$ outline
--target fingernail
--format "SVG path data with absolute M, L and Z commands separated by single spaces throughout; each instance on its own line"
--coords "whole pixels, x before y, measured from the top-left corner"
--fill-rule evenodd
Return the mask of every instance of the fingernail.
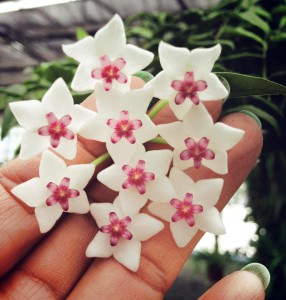
M 141 72 L 137 72 L 137 73 L 133 75 L 140 78 L 146 83 L 150 81 L 150 80 L 154 78 L 154 76 L 150 73 L 146 71 L 139 71 Z
M 246 110 L 244 110 L 240 111 L 240 112 L 247 115 L 252 118 L 252 119 L 256 121 L 256 123 L 260 126 L 258 127 L 262 128 L 262 125 L 260 120 L 255 114 L 251 112 Z
M 254 274 L 260 278 L 265 289 L 268 287 L 270 280 L 270 274 L 267 268 L 263 265 L 259 263 L 250 263 L 242 268 L 241 270 L 248 271 Z
M 228 91 L 228 95 L 227 97 L 223 99 L 223 103 L 225 103 L 228 98 L 230 94 L 230 86 L 227 80 L 223 77 L 219 75 L 218 76 L 219 79 L 227 90 Z

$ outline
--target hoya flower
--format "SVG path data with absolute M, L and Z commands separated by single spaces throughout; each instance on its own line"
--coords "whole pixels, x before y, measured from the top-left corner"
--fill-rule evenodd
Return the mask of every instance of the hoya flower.
M 174 148 L 174 166 L 184 170 L 193 167 L 200 169 L 202 165 L 210 169 L 219 174 L 225 174 L 228 172 L 227 155 L 227 151 L 236 145 L 244 135 L 244 131 L 227 125 L 220 122 L 214 123 L 212 118 L 203 104 L 192 106 L 185 116 L 182 122 L 179 121 L 158 126 L 159 134 Z
M 91 178 L 94 172 L 95 166 L 91 164 L 82 164 L 67 166 L 64 161 L 50 151 L 45 151 L 42 156 L 39 169 L 39 177 L 34 178 L 16 186 L 10 191 L 28 206 L 35 207 L 35 215 L 39 224 L 40 230 L 43 233 L 47 232 L 52 228 L 63 212 L 84 214 L 89 211 L 89 202 L 85 191 L 83 190 Z
M 151 88 L 145 88 L 129 91 L 124 94 L 117 90 L 112 90 L 107 94 L 100 85 L 96 85 L 95 89 L 96 99 L 96 103 L 98 114 L 91 118 L 87 122 L 79 131 L 80 135 L 88 139 L 96 140 L 102 142 L 106 142 L 107 149 L 113 159 L 119 162 L 125 162 L 127 157 L 131 157 L 135 152 L 139 143 L 139 145 L 157 136 L 157 128 L 155 125 L 146 114 L 147 109 L 153 96 L 153 92 Z
M 44 96 L 41 102 L 36 100 L 23 101 L 10 103 L 10 107 L 20 125 L 26 129 L 22 137 L 20 156 L 21 159 L 28 159 L 45 150 L 50 147 L 64 157 L 68 159 L 75 158 L 77 150 L 77 136 L 78 128 L 83 125 L 85 121 L 95 113 L 79 105 L 75 105 L 71 94 L 62 78 L 56 80 Z
M 228 96 L 228 92 L 227 90 L 215 74 L 211 72 L 215 62 L 221 54 L 221 47 L 219 44 L 208 49 L 200 48 L 190 51 L 186 48 L 176 47 L 160 41 L 159 48 L 159 52 L 160 62 L 163 69 L 150 83 L 154 89 L 154 96 L 162 99 L 169 100 L 170 106 L 174 112 L 177 118 L 181 120 L 192 105 L 198 105 L 200 101 L 221 100 Z
M 219 178 L 215 179 L 206 179 L 195 182 L 187 175 L 182 171 L 176 168 L 172 168 L 169 177 L 173 185 L 176 195 L 166 203 L 152 203 L 147 207 L 151 213 L 170 223 L 170 229 L 176 244 L 180 247 L 185 247 L 195 235 L 199 229 L 203 231 L 212 233 L 218 235 L 225 233 L 225 229 L 218 211 L 214 206 L 218 201 L 223 185 L 223 179 Z
M 174 192 L 169 180 L 166 175 L 169 169 L 172 158 L 172 152 L 169 150 L 160 150 L 148 151 L 146 152 L 143 146 L 140 146 L 131 159 L 126 156 L 126 161 L 117 163 L 116 159 L 114 164 L 100 172 L 97 177 L 99 181 L 106 185 L 110 189 L 120 192 L 120 202 L 123 208 L 129 213 L 133 213 L 140 210 L 146 203 L 148 199 L 152 201 L 161 202 L 165 202 L 174 196 Z
M 96 83 L 101 82 L 107 92 L 113 88 L 120 89 L 126 92 L 130 87 L 130 83 L 131 75 L 143 69 L 150 64 L 153 59 L 154 55 L 150 52 L 130 44 L 126 44 L 126 38 L 122 19 L 116 14 L 104 27 L 98 30 L 94 37 L 89 36 L 71 45 L 63 45 L 63 50 L 66 55 L 76 60 L 80 63 L 77 70 L 71 86 L 75 91 L 84 91 L 93 90 Z
M 98 232 L 87 248 L 86 253 L 86 257 L 98 257 L 107 258 L 113 256 L 116 260 L 129 269 L 134 272 L 138 271 L 140 261 L 141 245 L 141 241 L 145 241 L 147 240 L 162 230 L 164 226 L 163 223 L 152 217 L 146 214 L 135 212 L 132 214 L 127 214 L 120 205 L 118 197 L 113 203 L 98 203 L 90 205 L 90 210 L 99 228 Z

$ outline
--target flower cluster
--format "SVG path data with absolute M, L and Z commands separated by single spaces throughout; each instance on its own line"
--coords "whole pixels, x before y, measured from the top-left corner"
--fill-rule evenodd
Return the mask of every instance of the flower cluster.
M 123 21 L 116 15 L 102 29 L 98 30 L 94 37 L 89 36 L 71 45 L 63 45 L 63 52 L 78 61 L 79 65 L 71 86 L 76 91 L 95 91 L 97 112 L 87 109 L 80 105 L 74 105 L 70 91 L 62 79 L 58 79 L 51 87 L 40 102 L 35 100 L 11 103 L 10 107 L 21 126 L 26 129 L 22 139 L 20 159 L 28 159 L 39 153 L 43 152 L 40 163 L 39 176 L 23 183 L 12 189 L 12 193 L 27 205 L 35 208 L 35 213 L 42 234 L 49 231 L 64 212 L 85 214 L 90 211 L 98 226 L 99 230 L 85 252 L 88 257 L 113 257 L 132 271 L 137 271 L 140 263 L 141 242 L 149 239 L 164 228 L 164 224 L 152 216 L 140 211 L 147 204 L 150 213 L 170 223 L 170 230 L 178 247 L 185 247 L 199 229 L 221 235 L 225 231 L 219 212 L 215 206 L 220 196 L 224 181 L 220 178 L 204 179 L 196 182 L 183 171 L 191 168 L 198 173 L 204 166 L 218 174 L 227 174 L 227 151 L 236 145 L 243 136 L 244 132 L 221 123 L 215 123 L 202 102 L 212 100 L 222 100 L 228 96 L 228 91 L 211 70 L 221 51 L 220 44 L 208 49 L 196 49 L 191 51 L 161 42 L 159 48 L 160 61 L 163 71 L 141 89 L 130 90 L 131 76 L 151 63 L 154 54 L 126 43 Z M 95 163 L 69 166 L 53 152 L 60 154 L 64 158 L 70 160 L 75 158 L 77 153 L 77 136 L 104 143 L 114 163 L 97 174 L 97 180 L 118 193 L 113 203 L 95 203 L 90 205 L 84 189 L 94 174 Z M 162 108 L 168 102 L 177 119 L 174 123 L 155 125 L 147 113 L 153 96 L 167 100 L 156 106 Z M 169 149 L 146 151 L 144 144 L 160 135 L 169 145 Z

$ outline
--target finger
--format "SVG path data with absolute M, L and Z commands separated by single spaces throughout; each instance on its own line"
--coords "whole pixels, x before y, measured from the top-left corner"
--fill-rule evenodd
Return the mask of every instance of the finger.
M 265 288 L 263 284 L 261 279 L 255 273 L 247 271 L 237 271 L 225 277 L 214 285 L 205 293 L 198 300 L 227 300 L 232 299 L 255 300 L 261 300 L 265 299 Z
M 40 154 L 35 159 L 23 160 L 17 159 L 12 161 L 1 168 L 0 173 L 0 258 L 0 277 L 4 274 L 20 260 L 42 236 L 39 230 L 36 219 L 33 212 L 33 209 L 24 204 L 22 201 L 18 201 L 11 193 L 11 189 L 18 184 L 26 181 L 34 177 L 38 176 L 38 171 L 40 160 Z M 67 164 L 89 163 L 101 155 L 106 152 L 105 144 L 94 141 L 89 141 L 79 137 L 78 146 L 78 155 L 73 161 L 67 161 Z M 94 96 L 92 95 L 83 104 L 86 108 L 94 109 Z M 132 83 L 132 88 L 137 88 L 144 85 L 144 82 L 139 78 L 134 77 Z M 102 167 L 96 169 L 95 175 Z
M 71 294 L 70 299 L 90 299 L 96 295 L 99 299 L 104 297 L 109 299 L 115 295 L 120 299 L 128 294 L 130 298 L 145 299 L 161 299 L 163 295 L 173 282 L 188 257 L 202 236 L 203 232 L 198 232 L 189 244 L 184 248 L 178 248 L 173 241 L 167 225 L 164 230 L 150 240 L 143 243 L 142 248 L 140 266 L 136 276 L 113 259 L 97 259 L 91 266 L 82 278 Z M 246 132 L 243 138 L 229 153 L 229 172 L 225 177 L 225 182 L 217 207 L 221 210 L 226 204 L 237 189 L 242 183 L 255 164 L 261 150 L 262 142 L 262 138 L 261 131 L 254 120 L 241 113 L 228 116 L 222 120 L 227 124 L 242 129 Z M 210 172 L 209 176 L 214 176 Z

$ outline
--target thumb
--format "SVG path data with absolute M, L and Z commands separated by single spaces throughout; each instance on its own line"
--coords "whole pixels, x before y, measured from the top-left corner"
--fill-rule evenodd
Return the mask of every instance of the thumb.
M 261 300 L 265 299 L 265 290 L 268 285 L 270 280 L 270 276 L 269 272 L 265 266 L 257 263 L 253 263 L 246 266 L 239 271 L 233 273 L 225 277 L 218 282 L 214 285 L 201 296 L 198 300 L 227 300 L 232 299 L 255 300 Z

